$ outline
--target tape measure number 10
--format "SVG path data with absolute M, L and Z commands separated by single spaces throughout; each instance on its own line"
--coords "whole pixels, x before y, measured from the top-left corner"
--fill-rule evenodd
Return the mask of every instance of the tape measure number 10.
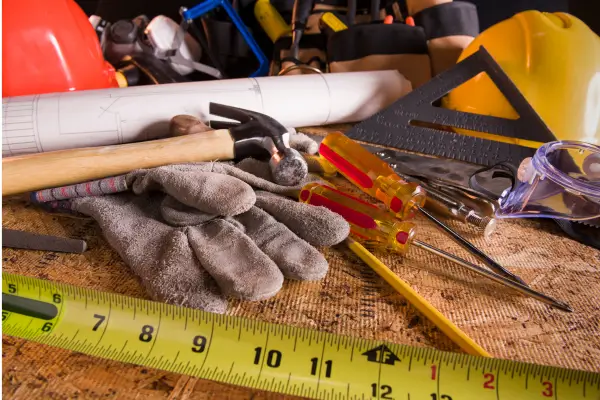
M 509 399 L 600 399 L 600 374 L 441 351 L 368 340 L 222 315 L 16 275 L 3 273 L 3 333 L 10 335 L 103 358 L 146 366 L 236 385 L 299 396 L 328 399 L 464 400 Z

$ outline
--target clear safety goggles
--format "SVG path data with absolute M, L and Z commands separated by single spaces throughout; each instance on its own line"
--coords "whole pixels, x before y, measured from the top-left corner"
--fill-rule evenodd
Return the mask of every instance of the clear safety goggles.
M 496 211 L 497 218 L 522 218 L 545 217 L 577 221 L 584 221 L 600 217 L 600 147 L 588 143 L 576 141 L 556 141 L 544 144 L 538 149 L 533 157 L 523 160 L 517 172 L 513 187 L 505 190 L 498 200 L 499 207 Z

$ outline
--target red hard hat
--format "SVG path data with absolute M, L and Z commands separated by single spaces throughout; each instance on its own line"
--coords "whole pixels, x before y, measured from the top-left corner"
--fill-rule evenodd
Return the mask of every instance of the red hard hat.
M 3 60 L 2 73 L 3 83 L 2 88 L 4 97 L 70 91 L 118 87 L 114 68 L 104 60 L 99 41 L 94 29 L 82 9 L 72 0 L 4 0 L 2 8 L 3 32 L 2 54 Z

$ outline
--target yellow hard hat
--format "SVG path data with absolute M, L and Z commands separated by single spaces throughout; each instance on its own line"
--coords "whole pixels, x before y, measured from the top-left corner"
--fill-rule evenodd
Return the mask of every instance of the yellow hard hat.
M 579 19 L 567 13 L 545 13 L 537 11 L 525 11 L 492 26 L 480 34 L 462 53 L 458 62 L 484 46 L 514 83 L 559 140 L 577 140 L 600 145 L 600 37 Z M 466 112 L 516 119 L 518 115 L 486 74 L 482 73 L 449 93 L 442 101 L 443 107 Z M 527 147 L 538 147 L 542 144 L 529 145 Z

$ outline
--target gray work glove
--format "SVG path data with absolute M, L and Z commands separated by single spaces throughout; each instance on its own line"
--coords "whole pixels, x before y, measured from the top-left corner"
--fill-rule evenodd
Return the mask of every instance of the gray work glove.
M 137 171 L 121 176 L 83 184 L 37 192 L 34 197 L 40 202 L 49 201 L 55 206 L 66 207 L 92 217 L 99 223 L 107 240 L 140 279 L 153 299 L 220 313 L 226 310 L 228 296 L 249 300 L 260 300 L 273 296 L 280 290 L 284 278 L 300 280 L 319 280 L 326 274 L 328 267 L 326 259 L 314 246 L 331 246 L 344 240 L 349 235 L 349 225 L 342 217 L 324 208 L 303 204 L 282 195 L 293 196 L 295 191 L 317 177 L 311 176 L 298 187 L 281 186 L 269 181 L 270 173 L 267 163 L 247 159 L 236 165 L 221 162 L 181 164 Z M 98 194 L 112 191 L 118 193 L 78 198 L 87 194 Z

